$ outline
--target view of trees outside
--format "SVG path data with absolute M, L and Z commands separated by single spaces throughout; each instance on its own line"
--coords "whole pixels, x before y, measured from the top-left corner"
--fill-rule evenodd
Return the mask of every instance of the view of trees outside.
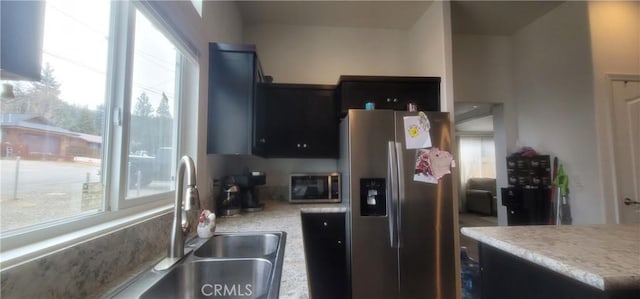
M 103 138 L 108 120 L 106 104 L 114 100 L 105 98 L 106 89 L 109 40 L 110 1 L 97 1 L 47 0 L 42 55 L 42 77 L 40 81 L 1 81 L 13 86 L 14 97 L 0 100 L 0 112 L 2 116 L 2 154 L 0 158 L 0 231 L 6 231 L 92 211 L 100 211 L 104 205 L 104 187 L 102 151 L 109 146 Z M 131 117 L 129 140 L 120 141 L 129 145 L 127 163 L 128 174 L 119 174 L 127 181 L 128 199 L 172 190 L 172 172 L 175 154 L 174 130 L 176 119 L 173 108 L 178 53 L 174 45 L 137 10 L 135 29 L 134 78 L 132 84 L 131 115 L 123 117 Z M 13 122 L 11 128 L 5 128 L 6 120 L 19 119 L 8 115 L 23 116 L 27 114 L 37 117 L 38 122 L 25 126 Z M 85 146 L 82 142 L 99 148 L 90 151 L 74 150 Z M 39 156 L 29 154 L 40 150 Z
M 154 156 L 158 148 L 172 146 L 172 142 L 171 135 L 165 134 L 172 131 L 173 119 L 171 115 L 167 96 L 163 93 L 158 106 L 154 109 L 149 98 L 145 92 L 142 92 L 137 98 L 134 104 L 134 109 L 132 113 L 132 123 L 131 127 L 136 129 L 131 132 L 131 146 L 130 151 L 133 153 L 140 153 L 144 152 Z
M 101 150 L 105 119 L 105 99 L 111 2 L 102 1 L 47 0 L 45 6 L 41 77 L 41 81 L 2 81 L 13 86 L 14 97 L 10 99 L 2 98 L 0 109 L 2 116 L 2 146 L 3 154 L 0 160 L 0 228 L 3 233 L 10 230 L 76 215 L 85 212 L 101 210 L 103 206 Z M 89 150 L 80 150 L 87 147 L 89 142 L 93 148 Z M 35 117 L 26 119 L 25 114 Z M 12 123 L 7 120 L 19 120 Z
M 40 222 L 74 215 L 83 211 L 100 209 L 102 205 L 101 157 L 74 157 L 74 161 L 57 161 L 25 160 L 25 157 L 5 156 L 0 161 L 1 170 L 0 229 L 5 231 Z M 14 81 L 1 81 L 14 85 L 14 98 L 0 101 L 0 110 L 3 115 L 12 114 L 31 114 L 44 117 L 50 126 L 67 130 L 71 132 L 93 135 L 99 137 L 103 135 L 105 106 L 101 104 L 94 109 L 65 101 L 59 97 L 61 85 L 56 78 L 54 68 L 47 62 L 43 67 L 41 81 L 28 82 Z M 151 156 L 155 155 L 158 148 L 171 146 L 171 136 L 165 133 L 171 130 L 173 123 L 167 96 L 163 93 L 158 106 L 154 108 L 146 93 L 142 92 L 137 98 L 131 122 L 138 129 L 131 132 L 131 154 L 144 153 Z M 154 184 L 150 182 L 144 186 L 144 190 L 137 189 L 136 195 L 150 194 L 168 189 L 166 181 Z M 143 175 L 154 175 L 150 169 Z
M 59 97 L 61 84 L 56 80 L 54 69 L 48 63 L 43 66 L 41 81 L 28 82 L 14 81 L 2 81 L 13 85 L 15 98 L 0 102 L 0 110 L 2 114 L 33 114 L 44 117 L 51 126 L 62 128 L 73 132 L 101 136 L 103 132 L 105 108 L 103 104 L 98 105 L 95 109 L 66 102 Z M 139 129 L 132 132 L 132 140 L 131 153 L 143 151 L 154 153 L 158 148 L 172 146 L 170 136 L 166 136 L 167 130 L 171 130 L 173 119 L 171 115 L 168 99 L 164 91 L 157 107 L 153 107 L 149 98 L 144 91 L 136 99 L 135 106 L 132 117 L 132 126 Z
M 43 67 L 41 81 L 28 82 L 14 81 L 2 81 L 13 85 L 15 98 L 2 101 L 0 105 L 0 111 L 4 114 L 33 114 L 44 117 L 53 126 L 62 128 L 74 132 L 96 135 L 102 135 L 104 118 L 104 105 L 100 105 L 94 110 L 79 105 L 66 102 L 59 97 L 61 84 L 56 80 L 55 71 L 48 62 Z

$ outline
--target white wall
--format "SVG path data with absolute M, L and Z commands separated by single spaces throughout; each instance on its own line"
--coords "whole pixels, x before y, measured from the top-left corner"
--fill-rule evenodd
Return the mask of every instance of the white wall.
M 601 175 L 602 189 L 600 196 L 604 199 L 602 203 L 605 213 L 605 221 L 613 224 L 616 220 L 615 202 L 618 198 L 613 182 L 615 174 L 611 157 L 612 149 L 611 144 L 616 141 L 610 140 L 611 125 L 610 121 L 611 111 L 609 105 L 611 98 L 608 88 L 607 74 L 631 74 L 640 75 L 640 2 L 634 1 L 626 1 L 622 2 L 590 2 L 588 6 L 591 35 L 591 42 L 593 65 L 593 76 L 594 100 L 596 115 L 597 141 L 599 156 L 599 167 Z
M 513 62 L 511 40 L 510 36 L 474 35 L 453 35 L 453 70 L 454 78 L 455 102 L 490 103 L 498 104 L 492 110 L 494 122 L 494 133 L 496 161 L 496 174 L 497 190 L 507 186 L 506 157 L 509 153 L 516 150 L 517 132 L 517 114 L 513 91 Z M 502 205 L 501 193 L 497 193 L 497 205 L 499 225 L 507 225 L 507 220 L 506 210 Z
M 407 51 L 407 32 L 402 30 L 315 26 L 300 26 L 273 24 L 262 24 L 244 27 L 244 43 L 255 44 L 265 74 L 271 75 L 276 83 L 337 84 L 340 75 L 406 75 L 408 62 Z M 288 186 L 288 174 L 294 172 L 336 172 L 337 168 L 336 159 L 265 159 L 247 156 L 225 156 L 225 174 L 240 174 L 245 167 L 255 171 L 264 171 L 267 176 L 267 186 Z
M 433 76 L 442 78 L 441 85 L 441 111 L 453 111 L 453 89 L 452 66 L 451 43 L 450 16 L 450 9 L 449 2 L 434 1 L 427 9 L 424 13 L 409 30 L 408 48 L 410 61 L 408 67 L 408 74 L 418 76 Z
M 434 2 L 412 28 L 405 30 L 391 29 L 317 26 L 300 26 L 277 24 L 261 24 L 244 27 L 244 43 L 256 44 L 261 63 L 266 74 L 273 76 L 274 82 L 282 83 L 337 84 L 340 75 L 389 75 L 439 76 L 443 78 L 443 91 L 444 107 L 452 107 L 453 97 L 447 97 L 447 87 L 446 74 L 445 27 L 444 4 Z M 267 172 L 267 185 L 286 185 L 289 172 L 314 172 L 337 171 L 336 160 L 330 159 L 266 159 L 246 157 L 228 158 L 236 160 L 227 171 L 238 172 L 244 167 Z
M 640 3 L 635 1 L 608 2 L 568 2 L 546 14 L 513 36 L 454 36 L 454 65 L 456 101 L 505 103 L 503 112 L 505 119 L 495 124 L 496 141 L 503 130 L 506 137 L 504 141 L 509 153 L 522 145 L 529 145 L 543 152 L 558 156 L 569 172 L 571 197 L 573 206 L 574 223 L 615 223 L 615 192 L 612 181 L 615 173 L 611 162 L 610 117 L 607 74 L 640 74 Z M 504 167 L 502 158 L 498 154 L 498 171 Z M 498 173 L 498 184 L 505 183 Z M 505 220 L 499 215 L 501 223 Z
M 454 87 L 457 101 L 464 102 L 498 102 L 511 101 L 513 97 L 512 86 L 512 54 L 509 36 L 483 35 L 454 35 L 453 39 L 454 69 Z
M 270 24 L 263 24 L 245 27 L 244 38 L 245 43 L 256 44 L 259 57 L 266 74 L 273 76 L 274 82 L 289 83 L 337 84 L 340 75 L 399 75 L 406 74 L 409 61 L 407 55 L 407 31 L 401 30 L 339 27 L 301 26 Z
M 574 224 L 597 223 L 604 222 L 600 184 L 600 176 L 597 165 L 595 122 L 593 99 L 593 84 L 587 4 L 583 2 L 567 2 L 538 19 L 517 33 L 513 37 L 514 79 L 514 92 L 517 103 L 518 136 L 520 145 L 530 146 L 541 152 L 557 156 L 569 178 L 570 199 Z

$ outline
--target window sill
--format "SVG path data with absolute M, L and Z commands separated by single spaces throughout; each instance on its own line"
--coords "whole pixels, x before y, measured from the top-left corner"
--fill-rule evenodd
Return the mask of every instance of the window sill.
M 14 247 L 6 250 L 4 248 L 0 255 L 0 269 L 4 271 L 46 255 L 53 253 L 101 236 L 135 225 L 153 218 L 172 213 L 173 205 L 164 201 L 161 203 L 155 203 L 141 206 L 136 208 L 118 212 L 103 213 L 100 218 L 108 219 L 101 223 L 95 224 L 72 232 L 30 243 L 26 245 Z M 15 236 L 17 240 L 21 236 Z M 5 243 L 5 238 L 1 241 Z M 16 240 L 9 240 L 12 242 Z

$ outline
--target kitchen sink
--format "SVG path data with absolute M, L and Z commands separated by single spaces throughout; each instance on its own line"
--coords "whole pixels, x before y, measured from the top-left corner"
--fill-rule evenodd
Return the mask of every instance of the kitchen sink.
M 142 294 L 139 298 L 206 298 L 210 297 L 223 298 L 266 298 L 268 293 L 270 276 L 273 266 L 270 261 L 263 259 L 236 259 L 232 260 L 206 260 L 180 264 L 171 270 L 148 290 Z
M 188 242 L 185 246 L 185 256 L 178 262 L 165 270 L 150 268 L 124 284 L 107 297 L 112 298 L 255 298 L 278 299 L 284 255 L 286 232 L 256 232 L 254 233 L 219 233 L 207 240 L 196 238 Z
M 276 252 L 279 239 L 279 235 L 266 233 L 261 235 L 251 234 L 231 234 L 217 235 L 211 238 L 196 250 L 193 254 L 198 257 L 231 257 L 235 258 L 262 257 L 270 255 Z

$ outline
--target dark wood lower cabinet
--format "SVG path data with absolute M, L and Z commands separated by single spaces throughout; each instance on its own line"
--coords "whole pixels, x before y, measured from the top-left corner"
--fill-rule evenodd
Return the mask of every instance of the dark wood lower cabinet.
M 347 266 L 345 242 L 345 212 L 319 213 L 309 213 L 301 212 L 303 238 L 310 298 L 318 299 L 329 298 L 334 299 L 349 298 L 347 274 Z
M 500 250 L 480 242 L 479 249 L 479 255 L 481 270 L 481 293 L 483 299 L 511 299 L 515 298 L 524 299 L 608 299 L 631 298 L 640 298 L 640 289 L 633 289 L 604 291 L 563 275 Z

